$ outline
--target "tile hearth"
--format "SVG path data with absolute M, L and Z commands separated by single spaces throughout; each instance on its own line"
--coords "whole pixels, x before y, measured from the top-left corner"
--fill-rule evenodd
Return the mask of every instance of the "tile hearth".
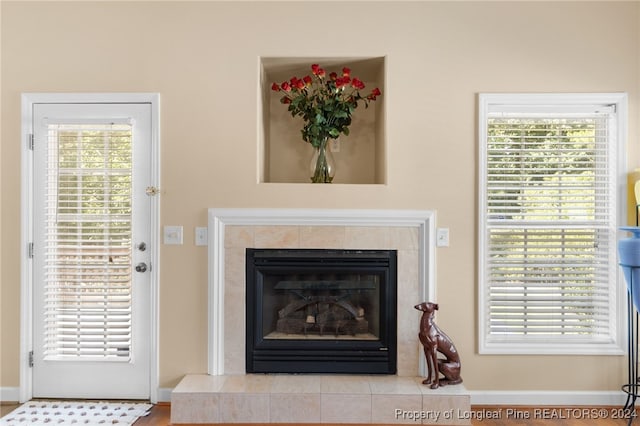
M 187 375 L 172 392 L 171 424 L 192 423 L 348 423 L 371 424 L 432 424 L 469 425 L 470 397 L 463 385 L 447 386 L 434 390 L 421 384 L 422 377 L 329 375 L 249 375 L 220 376 L 200 375 Z

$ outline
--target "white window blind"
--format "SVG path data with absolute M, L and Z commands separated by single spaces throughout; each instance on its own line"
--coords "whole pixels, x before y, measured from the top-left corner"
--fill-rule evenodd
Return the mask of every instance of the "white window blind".
M 481 167 L 480 233 L 481 351 L 538 353 L 559 352 L 590 352 L 590 348 L 609 346 L 617 350 L 619 346 L 617 308 L 618 304 L 616 250 L 617 200 L 616 196 L 618 127 L 616 106 L 609 104 L 554 104 L 547 102 L 484 104 L 481 131 Z
M 67 124 L 54 123 L 48 125 L 47 185 L 46 191 L 45 258 L 45 359 L 74 359 L 129 360 L 131 341 L 131 243 L 132 128 L 130 124 L 94 123 Z

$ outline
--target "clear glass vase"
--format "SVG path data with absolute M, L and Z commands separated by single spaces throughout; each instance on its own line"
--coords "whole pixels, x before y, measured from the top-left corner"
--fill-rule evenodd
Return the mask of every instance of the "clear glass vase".
M 317 148 L 313 147 L 313 153 L 310 164 L 310 178 L 313 183 L 332 183 L 335 173 L 335 164 L 333 156 L 328 147 L 328 138 L 324 138 Z

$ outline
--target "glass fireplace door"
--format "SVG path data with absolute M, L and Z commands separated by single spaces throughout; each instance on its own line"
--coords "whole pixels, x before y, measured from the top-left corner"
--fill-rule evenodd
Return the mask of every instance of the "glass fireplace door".
M 246 264 L 247 289 L 246 369 L 248 373 L 329 373 L 396 374 L 396 304 L 397 256 L 395 250 L 331 250 L 309 249 L 247 249 Z

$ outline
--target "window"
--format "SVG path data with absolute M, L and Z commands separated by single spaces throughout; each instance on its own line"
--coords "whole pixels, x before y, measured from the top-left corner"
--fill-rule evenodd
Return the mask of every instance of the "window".
M 129 359 L 131 342 L 131 262 L 132 125 L 128 123 L 88 124 L 67 124 L 49 123 L 48 129 L 49 154 L 47 158 L 45 201 L 46 216 L 44 253 L 46 265 L 45 282 L 45 359 L 65 359 L 71 357 L 82 359 Z
M 544 95 L 509 95 L 483 94 L 479 100 L 480 175 L 479 216 L 479 337 L 481 353 L 574 354 L 622 354 L 623 284 L 619 283 L 616 247 L 617 229 L 624 203 L 621 188 L 625 180 L 621 178 L 626 116 L 626 94 Z

